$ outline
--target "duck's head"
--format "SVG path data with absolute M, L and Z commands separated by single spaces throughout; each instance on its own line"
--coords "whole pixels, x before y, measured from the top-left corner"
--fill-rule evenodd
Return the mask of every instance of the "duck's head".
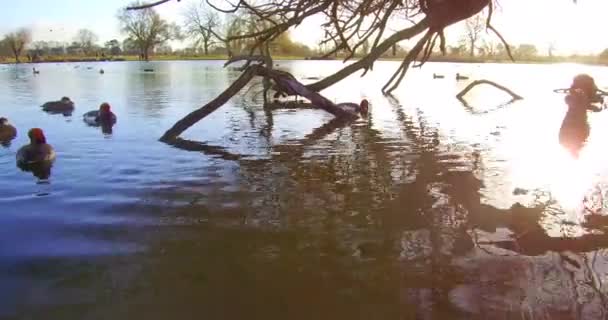
M 363 99 L 360 103 L 360 110 L 361 114 L 365 114 L 364 115 L 368 114 L 369 108 L 369 103 L 367 99 Z
M 30 130 L 29 129 L 28 136 L 30 138 L 31 144 L 46 144 L 46 138 L 42 129 L 38 128 L 34 128 Z
M 99 108 L 99 112 L 102 114 L 107 114 L 111 112 L 111 107 L 107 102 L 106 104 L 105 102 L 101 104 Z
M 65 104 L 73 104 L 73 103 L 69 97 L 63 96 L 65 97 L 62 97 L 60 101 Z
M 8 125 L 9 123 L 7 118 L 1 117 L 0 118 L 0 125 Z
M 580 90 L 592 101 L 596 101 L 601 98 L 597 94 L 597 87 L 595 83 L 594 78 L 587 74 L 579 74 L 573 78 L 573 81 L 570 88 L 570 91 L 575 90 Z
M 568 94 L 565 99 L 566 104 L 570 106 L 576 106 L 585 107 L 589 105 L 590 103 L 590 99 L 588 95 L 581 89 L 570 89 Z

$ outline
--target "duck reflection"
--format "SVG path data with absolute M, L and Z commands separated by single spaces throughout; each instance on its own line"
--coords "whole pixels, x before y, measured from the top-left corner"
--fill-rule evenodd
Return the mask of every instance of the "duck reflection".
M 100 126 L 101 128 L 102 133 L 105 135 L 112 135 L 113 133 L 113 124 L 104 124 Z
M 25 172 L 31 172 L 33 176 L 41 180 L 48 180 L 51 175 L 51 171 L 53 163 L 52 161 L 42 161 L 44 162 L 39 162 L 31 164 L 25 163 L 17 163 L 18 168 Z
M 565 101 L 568 106 L 568 110 L 562 122 L 559 133 L 559 138 L 560 144 L 566 148 L 574 157 L 578 158 L 580 152 L 584 146 L 590 133 L 590 128 L 587 115 L 587 110 L 598 112 L 602 110 L 602 109 L 591 104 L 592 102 L 591 98 L 583 90 L 577 89 L 571 89 L 569 94 L 565 99 Z

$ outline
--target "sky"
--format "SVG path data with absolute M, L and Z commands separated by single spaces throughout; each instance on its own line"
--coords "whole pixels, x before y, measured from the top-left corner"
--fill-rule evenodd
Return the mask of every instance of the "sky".
M 511 44 L 533 43 L 543 52 L 553 41 L 558 52 L 568 54 L 598 53 L 608 47 L 608 40 L 601 31 L 608 29 L 608 0 L 579 0 L 579 5 L 574 5 L 571 0 L 499 0 L 500 7 L 495 15 L 494 25 Z M 19 27 L 28 27 L 32 29 L 34 40 L 55 41 L 72 41 L 77 30 L 81 28 L 90 29 L 98 35 L 101 43 L 115 38 L 120 39 L 125 38 L 120 33 L 116 16 L 119 9 L 131 1 L 125 0 L 0 0 L 7 3 L 0 12 L 0 36 Z M 313 19 L 292 31 L 292 35 L 296 40 L 315 47 L 322 32 L 309 32 L 319 27 L 319 19 Z M 170 21 L 181 23 L 183 10 L 190 3 L 197 3 L 201 0 L 182 0 L 181 2 L 173 1 L 159 6 L 158 10 L 162 17 Z M 462 32 L 462 25 L 454 25 L 447 30 L 448 39 L 456 40 Z M 172 47 L 182 47 L 187 44 L 173 42 Z M 394 25 L 396 29 L 404 26 Z

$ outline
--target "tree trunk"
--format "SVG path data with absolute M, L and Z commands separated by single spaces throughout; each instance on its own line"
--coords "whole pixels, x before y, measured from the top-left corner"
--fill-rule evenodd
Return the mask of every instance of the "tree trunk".
M 472 59 L 475 55 L 475 42 L 476 41 L 472 40 L 470 42 L 470 56 Z
M 208 48 L 209 46 L 208 41 L 204 41 L 204 55 L 207 56 L 208 54 Z
M 12 50 L 15 57 L 16 63 L 20 63 L 19 57 L 20 53 L 20 51 L 16 49 L 14 49 Z

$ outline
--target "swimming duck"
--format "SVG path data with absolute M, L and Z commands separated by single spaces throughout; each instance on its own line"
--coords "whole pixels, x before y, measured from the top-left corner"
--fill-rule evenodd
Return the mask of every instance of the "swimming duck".
M 104 74 L 105 73 L 103 69 L 100 69 L 99 73 L 102 74 Z
M 440 74 L 433 73 L 433 79 L 443 79 L 444 77 L 444 75 L 440 75 Z
M 99 110 L 95 110 L 87 112 L 83 116 L 84 121 L 88 124 L 92 126 L 111 126 L 116 123 L 117 118 L 115 114 L 111 110 L 111 106 L 107 103 L 102 103 L 99 108 Z
M 70 112 L 74 110 L 74 104 L 70 99 L 69 97 L 62 97 L 61 100 L 57 101 L 53 101 L 47 102 L 41 106 L 44 111 L 49 112 L 58 112 L 63 113 Z
M 361 114 L 362 116 L 366 116 L 368 114 L 369 110 L 369 103 L 367 99 L 363 99 L 360 103 L 361 104 L 349 103 L 351 102 L 345 103 L 340 103 L 336 105 L 338 107 L 345 111 L 354 115 Z
M 38 70 L 36 70 L 35 66 L 33 69 L 33 74 L 38 74 L 41 72 Z
M 21 166 L 26 165 L 30 165 L 45 162 L 51 162 L 55 160 L 56 155 L 51 145 L 46 143 L 46 138 L 43 131 L 38 128 L 33 128 L 28 132 L 28 136 L 30 139 L 30 144 L 24 146 L 19 149 L 16 156 L 17 164 Z
M 17 133 L 17 131 L 15 127 L 10 124 L 6 118 L 2 117 L 0 117 L 0 142 L 6 142 L 10 141 L 16 137 Z
M 142 71 L 146 72 L 154 72 L 154 69 L 150 68 L 147 68 Z
M 456 73 L 456 79 L 457 81 L 462 80 L 468 80 L 469 78 L 470 77 L 464 76 L 463 77 L 460 73 Z

